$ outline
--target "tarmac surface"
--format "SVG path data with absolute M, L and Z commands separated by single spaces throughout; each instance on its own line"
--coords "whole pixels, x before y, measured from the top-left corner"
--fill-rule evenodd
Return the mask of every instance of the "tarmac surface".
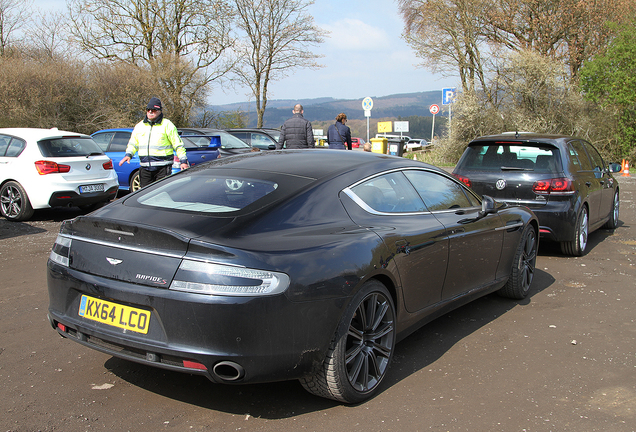
M 394 361 L 378 395 L 366 403 L 349 406 L 311 396 L 295 381 L 257 385 L 229 386 L 211 384 L 206 378 L 156 369 L 111 357 L 59 337 L 47 321 L 46 261 L 62 220 L 80 214 L 78 209 L 39 211 L 32 222 L 16 223 L 0 220 L 0 431 L 344 431 L 636 431 L 636 228 L 635 177 L 619 177 L 621 199 L 620 222 L 617 230 L 600 230 L 590 235 L 587 255 L 577 258 L 563 256 L 557 247 L 546 242 L 541 245 L 531 294 L 525 301 L 511 301 L 495 295 L 486 296 L 430 323 L 396 346 Z

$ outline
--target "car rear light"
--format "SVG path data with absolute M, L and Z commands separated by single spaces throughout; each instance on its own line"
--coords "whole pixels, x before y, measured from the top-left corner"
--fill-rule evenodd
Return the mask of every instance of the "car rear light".
M 461 175 L 453 174 L 456 178 L 465 184 L 466 186 L 471 187 L 472 187 L 472 183 L 470 179 Z
M 70 166 L 61 164 L 57 164 L 56 162 L 50 161 L 46 161 L 42 160 L 40 161 L 36 161 L 35 164 L 37 170 L 40 175 L 45 175 L 53 173 L 65 173 L 70 171 Z
M 112 161 L 112 160 L 108 159 L 110 160 L 106 162 L 102 165 L 104 169 L 105 170 L 110 170 L 114 169 L 114 167 Z
M 69 259 L 71 246 L 72 242 L 71 238 L 63 236 L 58 234 L 49 257 L 50 260 L 65 267 L 69 267 Z
M 273 272 L 226 265 L 188 260 L 183 260 L 169 289 L 180 291 L 212 295 L 241 296 L 262 296 L 275 295 L 283 292 L 288 288 L 290 281 L 289 276 L 283 273 Z
M 568 178 L 552 178 L 554 179 L 539 180 L 534 183 L 532 188 L 535 193 L 544 195 L 553 194 L 570 194 L 575 192 L 571 180 Z
M 206 366 L 198 362 L 191 360 L 183 360 L 183 366 L 187 368 L 199 370 L 207 370 Z

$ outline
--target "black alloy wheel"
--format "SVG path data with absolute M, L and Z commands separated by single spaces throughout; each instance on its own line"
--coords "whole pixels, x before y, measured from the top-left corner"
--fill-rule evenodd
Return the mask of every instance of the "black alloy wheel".
M 588 242 L 589 226 L 587 207 L 583 206 L 580 212 L 576 222 L 574 239 L 570 241 L 561 242 L 561 249 L 564 254 L 574 256 L 582 256 L 584 253 Z
M 525 229 L 515 255 L 510 276 L 505 286 L 498 292 L 501 296 L 514 299 L 523 299 L 528 295 L 532 282 L 534 278 L 538 245 L 537 237 L 535 227 L 529 224 Z
M 11 181 L 4 184 L 0 190 L 0 211 L 4 217 L 10 220 L 17 221 L 23 221 L 28 219 L 32 216 L 34 212 L 26 192 L 20 184 L 16 182 Z
M 386 374 L 393 355 L 395 343 L 395 307 L 391 296 L 384 285 L 374 280 L 366 283 L 354 298 L 343 318 L 321 368 L 311 376 L 300 380 L 304 388 L 313 394 L 346 403 L 357 403 L 371 398 L 378 390 L 379 386 Z
M 604 228 L 613 229 L 617 228 L 619 219 L 619 212 L 620 206 L 619 193 L 617 190 L 614 195 L 614 201 L 613 199 L 612 209 L 609 216 L 609 219 L 604 226 Z

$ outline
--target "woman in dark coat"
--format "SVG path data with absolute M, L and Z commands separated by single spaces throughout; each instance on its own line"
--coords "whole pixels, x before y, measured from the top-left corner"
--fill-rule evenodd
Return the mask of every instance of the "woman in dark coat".
M 352 150 L 352 144 L 350 128 L 346 126 L 347 116 L 343 112 L 337 115 L 335 124 L 329 126 L 327 136 L 329 147 L 329 149 L 345 149 Z

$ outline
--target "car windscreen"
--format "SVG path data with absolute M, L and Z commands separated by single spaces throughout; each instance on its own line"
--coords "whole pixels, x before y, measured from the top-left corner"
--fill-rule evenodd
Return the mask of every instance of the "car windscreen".
M 186 130 L 182 132 L 182 137 L 186 136 L 198 146 L 208 146 L 210 143 L 210 136 L 219 136 L 221 141 L 221 149 L 249 149 L 250 147 L 247 143 L 229 133 L 223 131 L 195 132 Z
M 559 150 L 555 147 L 538 143 L 506 142 L 489 142 L 470 145 L 459 163 L 459 167 L 464 170 L 488 171 L 494 169 L 523 170 L 541 172 L 555 172 L 560 165 Z
M 38 141 L 38 146 L 41 153 L 44 157 L 74 157 L 81 156 L 102 155 L 104 154 L 102 150 L 95 142 L 92 138 L 88 137 L 73 136 L 71 137 L 65 137 L 49 139 L 46 139 Z

